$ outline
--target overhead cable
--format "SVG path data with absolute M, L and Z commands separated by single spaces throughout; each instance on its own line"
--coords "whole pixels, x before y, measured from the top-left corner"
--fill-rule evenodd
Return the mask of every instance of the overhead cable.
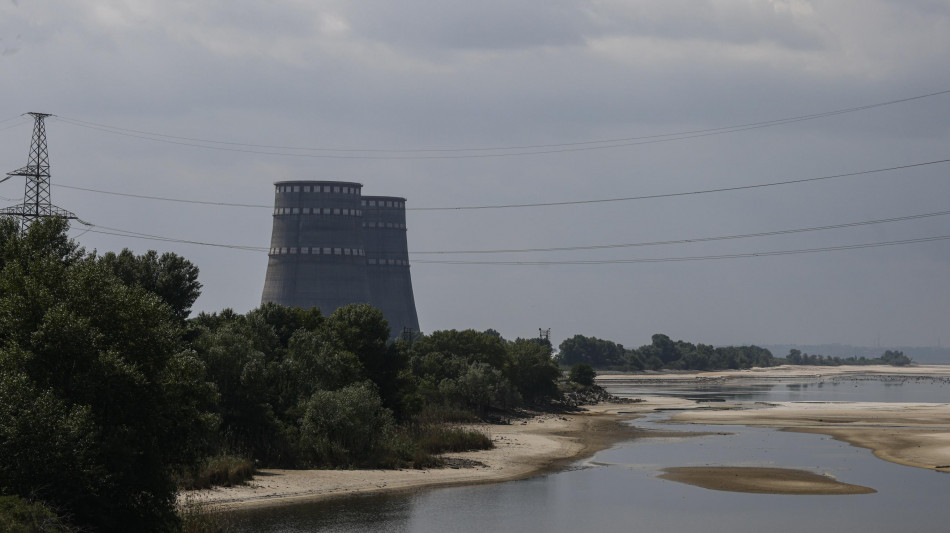
M 661 241 L 583 246 L 515 249 L 431 251 L 410 252 L 411 255 L 483 254 L 526 253 L 591 250 L 654 246 L 697 243 L 781 235 L 838 229 L 920 219 L 941 216 L 950 215 L 950 211 L 942 211 L 929 213 L 882 219 L 812 227 L 733 235 Z
M 410 255 L 464 254 L 493 254 L 591 250 L 670 245 L 743 239 L 837 229 L 912 220 L 949 215 L 950 211 L 935 212 L 882 219 L 813 227 L 744 234 L 648 242 L 566 247 L 484 250 L 432 251 L 410 252 Z M 138 232 L 100 225 L 89 225 L 92 233 L 177 243 L 198 245 L 263 252 L 267 252 L 269 248 L 254 246 L 214 243 L 182 239 Z M 459 261 L 414 260 L 423 263 L 481 264 L 483 262 Z M 507 262 L 488 262 L 485 264 L 507 264 Z M 520 262 L 516 263 L 534 263 L 536 262 Z
M 918 100 L 948 94 L 950 89 L 937 92 L 877 103 L 810 114 L 707 129 L 690 130 L 664 134 L 562 143 L 482 147 L 405 149 L 300 147 L 233 142 L 171 135 L 112 126 L 60 116 L 58 120 L 75 126 L 129 137 L 197 148 L 288 157 L 354 159 L 452 159 L 521 156 L 608 149 L 697 138 L 770 127 L 856 112 Z M 322 152 L 318 153 L 298 153 L 294 152 Z
M 950 235 L 944 235 L 931 237 L 893 241 L 878 242 L 815 248 L 760 252 L 721 255 L 657 258 L 598 260 L 529 261 L 474 261 L 432 260 L 414 260 L 413 264 L 485 265 L 520 266 L 586 265 L 623 264 L 701 261 L 762 257 L 849 250 L 950 240 Z
M 406 211 L 438 211 L 500 209 L 542 207 L 630 201 L 676 197 L 734 191 L 796 184 L 893 171 L 946 163 L 950 162 L 950 158 L 932 161 L 908 164 L 898 166 L 817 177 L 788 180 L 769 183 L 672 193 L 666 193 L 651 195 L 605 198 L 598 199 L 529 203 L 502 204 L 436 207 L 407 207 Z M 118 196 L 163 201 L 229 207 L 262 208 L 273 209 L 273 205 L 265 204 L 237 203 L 202 200 L 197 200 L 118 192 L 53 183 L 52 186 L 95 193 Z

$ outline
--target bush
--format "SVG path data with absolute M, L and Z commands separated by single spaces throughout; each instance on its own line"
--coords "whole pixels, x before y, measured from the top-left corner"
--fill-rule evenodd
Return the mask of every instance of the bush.
M 456 427 L 430 426 L 422 431 L 417 441 L 417 445 L 427 453 L 434 454 L 449 452 L 459 452 L 490 449 L 494 447 L 490 438 L 480 431 Z
M 393 443 L 394 421 L 391 411 L 383 407 L 381 399 L 371 384 L 364 383 L 345 387 L 336 391 L 316 391 L 306 405 L 305 412 L 300 425 L 302 455 L 311 466 L 373 466 L 384 456 L 389 455 Z
M 577 383 L 582 385 L 589 386 L 594 384 L 594 380 L 596 373 L 590 364 L 582 363 L 577 363 L 571 367 L 569 375 L 569 381 Z
M 8 533 L 66 533 L 73 530 L 62 523 L 61 519 L 53 512 L 41 503 L 29 502 L 16 496 L 0 496 L 0 531 Z
M 244 484 L 253 477 L 255 470 L 253 461 L 245 458 L 227 455 L 207 458 L 199 468 L 180 477 L 178 484 L 179 488 L 185 490 L 196 490 L 209 488 L 213 486 L 231 486 Z

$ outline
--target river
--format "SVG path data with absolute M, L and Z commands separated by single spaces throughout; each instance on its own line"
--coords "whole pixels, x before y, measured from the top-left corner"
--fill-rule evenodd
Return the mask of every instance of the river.
M 898 465 L 875 458 L 868 449 L 857 448 L 822 435 L 794 433 L 740 426 L 702 426 L 665 423 L 666 415 L 659 413 L 630 422 L 639 427 L 712 433 L 706 436 L 637 439 L 619 444 L 561 472 L 508 483 L 432 490 L 408 494 L 373 496 L 238 512 L 237 532 L 446 532 L 498 533 L 532 531 L 676 532 L 729 533 L 749 531 L 794 532 L 819 529 L 840 532 L 946 532 L 950 526 L 949 475 L 937 472 Z M 950 384 L 939 380 L 837 380 L 786 383 L 650 385 L 611 383 L 610 392 L 623 396 L 656 394 L 729 401 L 815 401 L 948 402 Z M 661 467 L 705 465 L 791 467 L 829 474 L 844 482 L 875 488 L 877 494 L 824 496 L 761 495 L 714 491 L 656 478 Z

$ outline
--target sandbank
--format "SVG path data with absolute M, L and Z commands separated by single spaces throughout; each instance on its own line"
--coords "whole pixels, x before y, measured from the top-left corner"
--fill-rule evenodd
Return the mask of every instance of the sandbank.
M 829 476 L 797 469 L 754 467 L 706 466 L 702 467 L 676 467 L 664 468 L 658 477 L 713 490 L 765 494 L 810 495 L 869 494 L 877 492 L 870 488 L 841 482 Z
M 671 421 L 692 423 L 743 425 L 780 428 L 791 431 L 825 434 L 853 445 L 870 449 L 879 458 L 904 465 L 950 472 L 950 404 L 916 403 L 830 402 L 776 402 L 765 404 L 757 404 L 751 409 L 717 410 L 694 410 L 677 413 L 671 417 Z

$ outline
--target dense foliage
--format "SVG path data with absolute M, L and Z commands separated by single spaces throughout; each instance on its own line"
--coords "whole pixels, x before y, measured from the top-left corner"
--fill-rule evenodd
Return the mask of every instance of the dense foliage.
M 896 366 L 906 366 L 912 364 L 912 360 L 901 352 L 888 350 L 878 358 L 852 357 L 833 357 L 803 353 L 793 348 L 784 359 L 774 357 L 769 350 L 755 346 L 738 346 L 718 347 L 672 340 L 664 334 L 654 334 L 651 344 L 635 349 L 625 349 L 622 345 L 593 337 L 577 335 L 562 342 L 555 360 L 562 366 L 570 366 L 582 363 L 595 368 L 607 368 L 621 370 L 706 370 L 739 369 L 774 366 L 784 364 L 837 366 L 835 365 L 863 365 L 880 364 Z
M 881 356 L 876 358 L 856 357 L 848 357 L 826 356 L 819 354 L 810 355 L 799 350 L 795 349 L 791 349 L 785 359 L 788 364 L 803 365 L 835 366 L 846 365 L 880 365 L 903 366 L 911 365 L 914 362 L 902 352 L 898 351 L 886 350 Z
M 101 258 L 86 253 L 66 238 L 66 222 L 54 219 L 37 221 L 23 234 L 11 219 L 0 219 L 0 495 L 20 495 L 44 501 L 81 523 L 110 531 L 133 530 L 169 530 L 177 524 L 174 503 L 176 491 L 170 472 L 190 466 L 208 451 L 209 437 L 216 420 L 210 410 L 216 393 L 204 380 L 204 366 L 184 341 L 182 324 L 171 307 L 153 293 L 141 287 L 123 282 Z
M 636 349 L 625 349 L 622 345 L 596 338 L 577 335 L 562 342 L 556 359 L 561 365 L 569 366 L 584 362 L 595 368 L 610 368 L 626 370 L 663 369 L 692 370 L 739 369 L 755 367 L 765 367 L 777 364 L 771 353 L 767 350 L 756 346 L 720 347 L 671 340 L 667 335 L 657 334 L 652 336 L 652 343 Z
M 562 376 L 547 341 L 519 339 L 509 342 L 493 331 L 441 331 L 393 342 L 382 312 L 366 304 L 346 306 L 330 314 L 266 304 L 243 315 L 228 309 L 187 319 L 200 290 L 195 265 L 173 254 L 88 254 L 68 239 L 65 220 L 40 220 L 22 232 L 14 221 L 0 218 L 0 497 L 27 520 L 44 519 L 50 507 L 81 528 L 97 531 L 171 531 L 181 527 L 174 503 L 178 487 L 240 482 L 256 465 L 277 467 L 364 467 L 431 466 L 439 462 L 431 453 L 491 447 L 491 440 L 477 431 L 443 426 L 444 421 L 477 419 L 500 409 L 543 403 L 559 395 L 556 381 Z

